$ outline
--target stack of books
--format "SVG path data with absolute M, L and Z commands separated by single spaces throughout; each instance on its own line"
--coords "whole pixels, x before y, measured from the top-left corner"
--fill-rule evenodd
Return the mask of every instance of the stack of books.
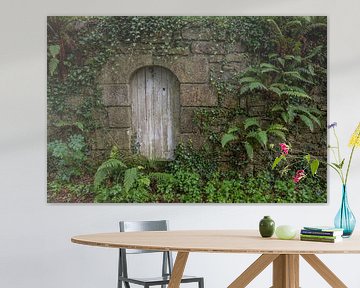
M 300 234 L 300 239 L 303 241 L 311 241 L 322 242 L 335 243 L 341 241 L 342 241 L 343 230 L 342 228 L 326 227 L 318 226 L 316 227 L 303 227 Z

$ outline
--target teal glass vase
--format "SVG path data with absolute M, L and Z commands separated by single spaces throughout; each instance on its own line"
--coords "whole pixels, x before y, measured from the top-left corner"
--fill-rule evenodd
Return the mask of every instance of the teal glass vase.
M 351 236 L 354 230 L 356 224 L 356 220 L 354 215 L 351 210 L 348 203 L 347 190 L 347 189 L 346 185 L 343 185 L 342 190 L 342 197 L 341 206 L 335 218 L 334 223 L 335 227 L 338 228 L 342 228 L 343 230 L 343 237 L 347 238 Z

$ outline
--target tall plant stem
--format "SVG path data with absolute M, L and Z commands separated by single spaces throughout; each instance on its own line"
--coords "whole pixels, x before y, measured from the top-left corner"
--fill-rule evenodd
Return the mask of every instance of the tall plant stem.
M 342 160 L 340 152 L 339 139 L 336 133 L 335 127 L 334 126 L 333 131 L 336 139 L 337 145 L 338 157 L 338 161 L 339 163 L 337 164 L 340 164 Z
M 341 163 L 342 163 L 339 143 L 339 139 L 336 132 L 335 127 L 333 127 L 333 131 L 335 136 L 337 145 L 338 159 L 337 164 L 341 166 L 338 171 L 340 172 L 338 172 L 341 178 L 343 184 L 346 184 L 346 179 L 344 182 L 344 177 Z M 336 160 L 335 152 L 334 155 L 334 156 Z M 349 169 L 349 166 L 348 167 Z
M 345 184 L 344 182 L 345 186 L 347 183 L 349 171 L 353 156 L 354 151 L 356 146 L 354 145 L 351 151 L 350 157 L 349 160 L 347 167 L 346 175 L 345 180 Z

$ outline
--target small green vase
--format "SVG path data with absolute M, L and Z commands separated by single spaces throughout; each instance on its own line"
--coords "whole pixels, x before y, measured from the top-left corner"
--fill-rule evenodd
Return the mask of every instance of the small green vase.
M 271 218 L 270 216 L 264 216 L 264 217 L 259 223 L 259 231 L 262 237 L 270 237 L 274 234 L 275 228 L 275 223 Z

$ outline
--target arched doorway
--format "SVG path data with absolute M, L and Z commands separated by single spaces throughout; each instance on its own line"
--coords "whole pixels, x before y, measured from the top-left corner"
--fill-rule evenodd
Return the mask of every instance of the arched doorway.
M 176 145 L 179 123 L 179 95 L 180 85 L 176 76 L 169 70 L 165 68 L 157 66 L 149 66 L 138 69 L 133 75 L 130 82 L 130 87 L 132 103 L 132 118 L 133 132 L 135 136 L 135 145 L 140 153 L 150 159 L 171 159 Z

